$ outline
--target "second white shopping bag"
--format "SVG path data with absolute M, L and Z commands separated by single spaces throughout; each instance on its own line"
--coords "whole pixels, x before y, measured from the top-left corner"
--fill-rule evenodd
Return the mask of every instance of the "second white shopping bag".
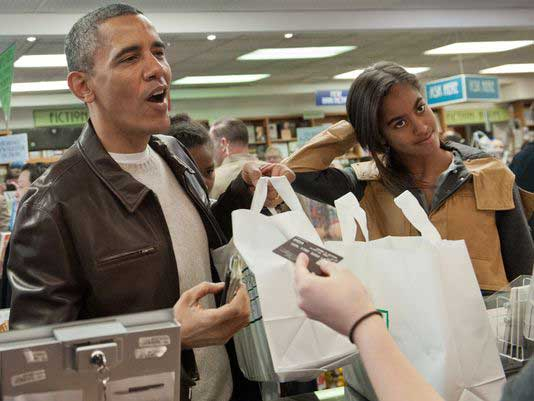
M 297 297 L 294 287 L 294 264 L 275 254 L 273 250 L 291 238 L 297 235 L 319 245 L 323 246 L 321 239 L 303 210 L 291 186 L 285 177 L 262 177 L 257 185 L 250 210 L 241 209 L 232 212 L 233 238 L 234 244 L 249 268 L 255 275 L 267 340 L 275 372 L 280 382 L 295 380 L 309 380 L 315 378 L 324 370 L 342 365 L 356 353 L 355 347 L 346 338 L 320 323 L 307 318 L 298 306 Z M 268 182 L 272 184 L 291 211 L 268 216 L 260 214 L 266 199 Z
M 384 310 L 388 320 L 390 332 L 400 349 L 423 376 L 448 401 L 499 401 L 505 378 L 495 341 L 468 253 L 464 241 L 443 241 L 414 196 L 408 190 L 395 199 L 395 203 L 400 207 L 409 222 L 421 233 L 421 237 L 387 237 L 369 242 L 366 215 L 353 194 L 348 194 L 335 201 L 344 241 L 327 243 L 327 248 L 345 257 L 342 263 L 354 273 L 368 289 L 377 308 Z M 348 385 L 348 399 L 360 399 L 349 396 L 353 390 L 371 400 L 376 398 L 361 363 L 357 362 L 344 370 Z M 356 220 L 367 242 L 354 241 L 357 227 Z

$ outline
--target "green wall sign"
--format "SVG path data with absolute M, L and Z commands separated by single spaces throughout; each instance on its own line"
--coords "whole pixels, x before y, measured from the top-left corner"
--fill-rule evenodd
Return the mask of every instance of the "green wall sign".
M 82 125 L 86 123 L 89 117 L 87 109 L 83 108 L 72 108 L 70 109 L 58 109 L 36 110 L 33 111 L 34 127 L 41 127 L 66 126 L 71 125 Z
M 11 89 L 13 78 L 13 68 L 15 52 L 15 45 L 13 44 L 6 50 L 0 54 L 0 104 L 3 109 L 6 123 L 6 126 L 10 118 Z
M 489 109 L 463 109 L 445 110 L 445 120 L 447 124 L 452 126 L 457 125 L 467 125 L 484 124 L 486 121 L 485 113 L 487 113 L 490 122 L 498 122 L 507 121 L 511 118 L 508 109 L 496 107 Z

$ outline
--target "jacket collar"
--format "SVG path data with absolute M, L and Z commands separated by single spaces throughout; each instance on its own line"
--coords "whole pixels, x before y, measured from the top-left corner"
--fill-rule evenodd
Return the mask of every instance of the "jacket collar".
M 478 159 L 481 158 L 490 157 L 490 155 L 483 151 L 479 149 L 452 141 L 446 141 L 442 147 L 447 150 L 452 151 L 457 151 L 460 155 L 462 160 Z
M 150 190 L 127 173 L 114 161 L 105 149 L 99 139 L 90 120 L 83 129 L 81 134 L 76 143 L 77 146 L 82 156 L 93 171 L 120 201 L 130 213 L 134 212 L 139 205 Z

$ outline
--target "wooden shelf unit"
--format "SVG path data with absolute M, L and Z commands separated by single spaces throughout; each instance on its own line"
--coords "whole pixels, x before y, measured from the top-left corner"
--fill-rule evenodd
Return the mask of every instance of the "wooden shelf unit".
M 260 157 L 269 146 L 274 145 L 287 144 L 288 154 L 292 151 L 297 140 L 296 133 L 296 128 L 301 127 L 312 127 L 327 124 L 334 124 L 341 120 L 347 120 L 346 113 L 325 113 L 323 117 L 318 118 L 304 119 L 302 114 L 294 114 L 271 116 L 256 116 L 239 118 L 248 126 L 253 126 L 256 134 L 257 127 L 261 127 L 265 141 L 255 142 L 249 141 L 249 146 L 252 153 L 257 153 Z M 281 129 L 286 121 L 288 121 L 292 134 L 291 138 L 281 138 Z M 277 124 L 277 138 L 272 138 L 269 134 L 269 124 Z M 347 158 L 353 158 L 359 152 L 352 150 L 348 153 Z

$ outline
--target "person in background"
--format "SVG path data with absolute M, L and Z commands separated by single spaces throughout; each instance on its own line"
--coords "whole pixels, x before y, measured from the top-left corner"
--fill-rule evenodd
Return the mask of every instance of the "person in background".
M 17 163 L 13 163 L 9 166 L 6 174 L 5 181 L 6 191 L 15 191 L 18 177 L 21 171 L 21 166 L 22 168 L 23 164 L 19 164 L 17 161 Z
M 20 202 L 21 200 L 27 192 L 33 182 L 43 174 L 50 165 L 46 163 L 26 163 L 22 168 L 17 180 L 16 191 L 16 199 Z
M 377 314 L 369 314 L 376 311 L 369 294 L 358 278 L 345 268 L 329 262 L 320 265 L 326 277 L 315 275 L 308 270 L 308 257 L 301 253 L 296 260 L 295 285 L 299 299 L 299 306 L 309 318 L 320 321 L 343 335 L 348 336 L 354 324 L 360 320 L 349 339 L 356 345 L 368 375 L 379 401 L 445 401 L 419 373 L 402 353 L 390 335 L 382 318 Z M 534 361 L 530 361 L 519 374 L 509 381 L 505 388 L 501 401 L 532 401 L 534 397 Z
M 515 155 L 509 167 L 515 175 L 517 184 L 519 187 L 529 192 L 534 192 L 534 142 L 531 141 L 524 144 L 520 151 Z
M 534 191 L 534 142 L 531 141 L 524 144 L 520 152 L 515 155 L 509 167 L 515 175 L 517 185 L 524 190 L 533 193 Z M 528 219 L 532 237 L 534 238 L 534 214 L 532 214 L 526 218 Z
M 12 208 L 10 216 L 9 227 L 10 232 L 14 226 L 17 211 L 22 200 L 24 196 L 27 192 L 31 184 L 44 173 L 49 166 L 49 164 L 43 163 L 28 163 L 23 165 L 18 176 L 15 186 L 16 190 L 15 195 L 15 202 L 13 202 Z
M 264 158 L 267 163 L 279 163 L 282 161 L 283 157 L 281 151 L 277 148 L 273 146 L 270 146 L 266 149 Z
M 257 157 L 249 153 L 248 142 L 248 133 L 246 125 L 240 120 L 232 118 L 224 118 L 215 122 L 210 129 L 210 135 L 214 143 L 215 149 L 215 163 L 217 167 L 215 170 L 215 180 L 213 188 L 209 196 L 214 199 L 218 199 L 223 192 L 227 189 L 229 185 L 239 174 L 242 168 L 247 162 L 258 161 Z
M 215 178 L 214 153 L 214 146 L 207 129 L 204 125 L 191 119 L 187 114 L 178 114 L 170 118 L 171 126 L 168 135 L 172 136 L 179 140 L 188 150 L 198 167 L 208 191 L 208 194 L 212 190 Z

